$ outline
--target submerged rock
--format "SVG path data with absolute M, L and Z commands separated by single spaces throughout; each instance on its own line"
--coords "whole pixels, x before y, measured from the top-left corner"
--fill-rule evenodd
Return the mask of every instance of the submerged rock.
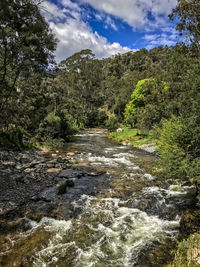
M 63 183 L 58 185 L 57 190 L 58 188 L 58 194 L 61 195 L 66 193 L 67 191 L 67 187 L 73 187 L 74 186 L 74 182 L 72 180 L 68 180 Z
M 48 170 L 47 168 L 47 173 L 55 174 L 55 175 L 60 173 L 62 170 L 63 169 L 57 168 L 49 168 Z
M 157 149 L 156 149 L 155 145 L 151 144 L 144 144 L 139 146 L 138 147 L 138 148 L 147 152 L 150 153 L 154 154 L 157 153 Z

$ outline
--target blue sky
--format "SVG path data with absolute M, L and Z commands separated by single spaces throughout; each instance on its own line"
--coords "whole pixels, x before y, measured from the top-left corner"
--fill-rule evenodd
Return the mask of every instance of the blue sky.
M 176 5 L 176 0 L 49 0 L 45 0 L 42 5 L 43 14 L 49 23 L 52 30 L 59 41 L 56 52 L 56 58 L 58 62 L 70 56 L 74 53 L 87 48 L 91 49 L 98 58 L 105 58 L 120 53 L 125 53 L 131 50 L 135 50 L 143 48 L 151 49 L 160 45 L 175 45 L 179 39 L 178 34 L 175 29 L 175 24 L 168 19 L 168 15 Z

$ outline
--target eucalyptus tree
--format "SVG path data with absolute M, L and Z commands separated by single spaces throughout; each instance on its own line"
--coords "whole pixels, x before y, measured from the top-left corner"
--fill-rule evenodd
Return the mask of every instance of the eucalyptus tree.
M 26 94 L 31 86 L 33 88 L 33 82 L 37 83 L 36 87 L 38 88 L 38 82 L 46 71 L 48 67 L 53 61 L 53 53 L 56 47 L 56 41 L 50 29 L 48 24 L 40 13 L 40 2 L 37 0 L 1 0 L 0 3 L 0 101 L 0 116 L 1 128 L 7 127 L 11 124 L 17 126 L 18 122 L 17 118 L 23 114 L 19 112 L 21 103 L 20 100 L 21 94 Z M 36 75 L 37 77 L 37 81 L 33 81 L 30 77 Z M 13 120 L 14 116 L 17 119 Z
M 171 14 L 168 16 L 172 19 L 174 19 L 178 18 L 178 22 L 176 27 L 180 34 L 181 35 L 186 34 L 187 37 L 191 43 L 199 49 L 200 43 L 200 1 L 198 0 L 178 0 L 176 8 L 173 9 Z
M 60 77 L 59 79 L 65 89 L 65 93 L 71 98 L 80 103 L 81 103 L 83 110 L 83 116 L 86 116 L 97 109 L 102 105 L 103 101 L 103 97 L 101 93 L 102 69 L 101 61 L 96 59 L 94 55 L 91 50 L 87 49 L 81 51 L 62 61 L 59 65 L 60 73 Z

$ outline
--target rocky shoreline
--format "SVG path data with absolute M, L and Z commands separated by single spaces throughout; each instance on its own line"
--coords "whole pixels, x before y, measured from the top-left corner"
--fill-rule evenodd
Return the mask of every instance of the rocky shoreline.
M 12 221 L 21 218 L 26 217 L 30 219 L 39 220 L 43 217 L 48 216 L 60 219 L 68 219 L 72 216 L 73 210 L 70 208 L 71 202 L 79 198 L 83 194 L 97 194 L 99 186 L 102 188 L 110 179 L 100 179 L 104 176 L 108 176 L 104 172 L 96 170 L 87 166 L 77 166 L 73 163 L 77 157 L 81 155 L 81 152 L 67 152 L 62 155 L 56 154 L 50 155 L 41 150 L 33 150 L 31 151 L 22 152 L 12 151 L 0 151 L 0 232 L 10 231 L 12 227 L 7 224 L 8 220 Z M 60 195 L 59 189 L 64 183 L 65 189 Z
M 156 148 L 155 144 L 144 144 L 139 146 L 135 146 L 128 142 L 120 142 L 120 144 L 128 146 L 131 146 L 135 148 L 135 149 L 139 149 L 144 151 L 148 153 L 153 155 L 154 156 L 158 156 L 158 150 Z

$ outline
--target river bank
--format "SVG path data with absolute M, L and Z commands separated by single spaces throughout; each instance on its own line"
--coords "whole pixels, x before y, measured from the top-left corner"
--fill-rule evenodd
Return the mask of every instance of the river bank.
M 15 228 L 19 218 L 25 216 L 30 219 L 39 220 L 45 216 L 49 216 L 61 219 L 70 217 L 70 214 L 60 212 L 55 212 L 60 202 L 64 201 L 68 202 L 72 199 L 78 198 L 84 193 L 94 194 L 97 189 L 98 179 L 103 173 L 86 166 L 76 166 L 76 158 L 84 154 L 80 152 L 66 152 L 64 156 L 58 150 L 53 153 L 46 149 L 41 150 L 34 150 L 22 152 L 6 150 L 0 152 L 0 175 L 1 179 L 0 194 L 0 233 L 12 230 L 8 224 L 7 226 L 7 220 L 13 220 L 13 227 Z M 86 188 L 82 186 L 87 180 L 92 178 L 92 182 Z M 63 193 L 58 190 L 63 186 L 65 187 Z M 64 194 L 68 190 L 67 199 Z M 73 192 L 75 188 L 77 192 Z M 16 219 L 16 225 L 14 222 Z
M 154 155 L 158 154 L 157 153 L 156 145 L 156 141 L 155 136 L 151 133 L 150 133 L 147 135 L 145 135 L 139 134 L 137 129 L 121 128 L 120 127 L 117 131 L 113 132 L 112 132 L 108 135 L 109 137 L 110 138 L 122 144 L 132 146 L 139 149 L 143 150 Z

